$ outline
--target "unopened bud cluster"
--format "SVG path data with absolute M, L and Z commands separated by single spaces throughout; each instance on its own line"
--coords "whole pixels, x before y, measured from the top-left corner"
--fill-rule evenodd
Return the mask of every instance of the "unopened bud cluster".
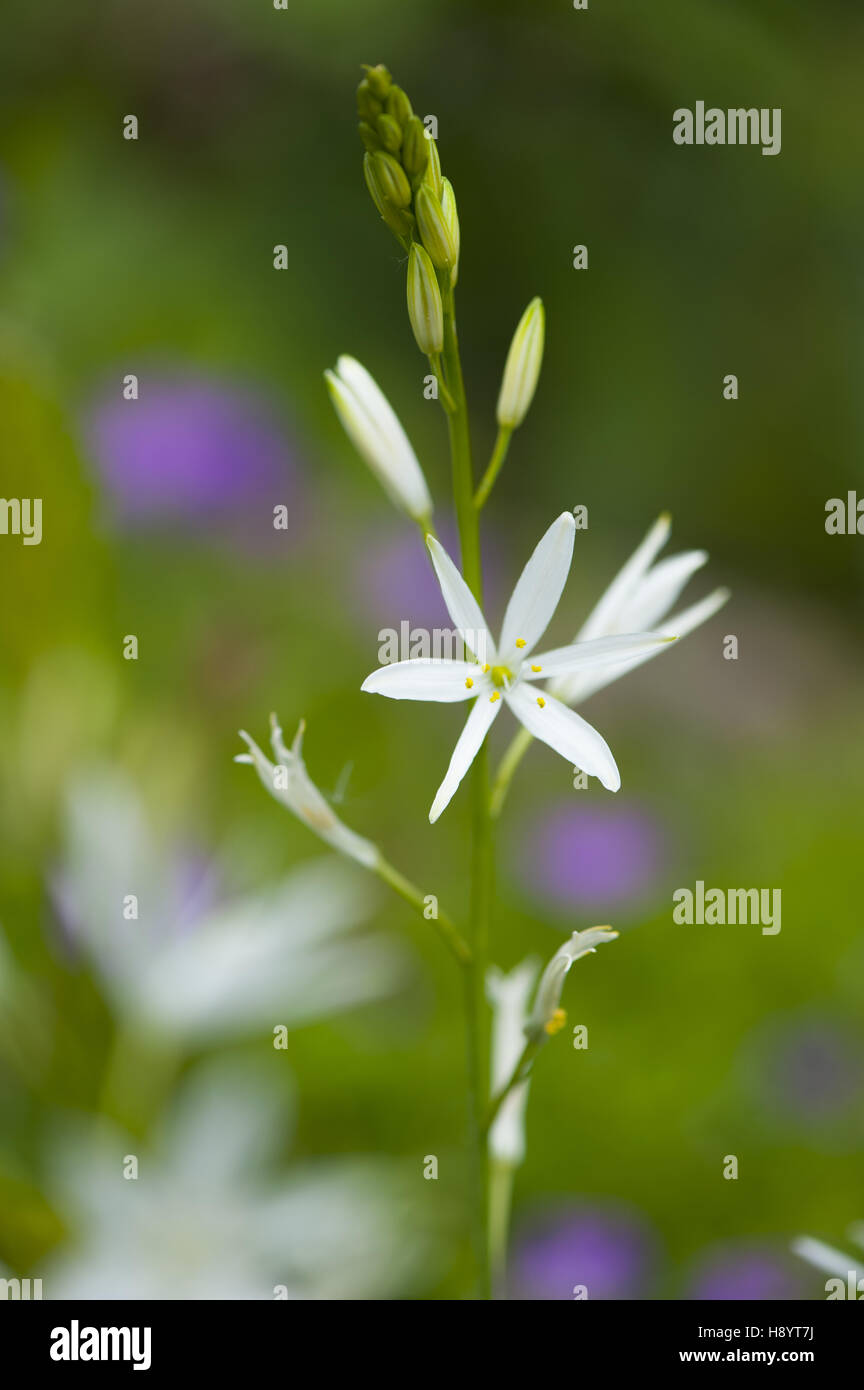
M 450 286 L 456 283 L 459 253 L 459 224 L 453 187 L 442 175 L 436 142 L 430 137 L 405 92 L 395 84 L 385 66 L 368 67 L 357 91 L 359 132 L 365 148 L 364 175 L 371 196 L 380 215 L 409 252 L 407 296 L 409 317 L 419 348 L 427 355 L 435 357 L 443 347 L 443 308 L 441 285 L 446 276 Z

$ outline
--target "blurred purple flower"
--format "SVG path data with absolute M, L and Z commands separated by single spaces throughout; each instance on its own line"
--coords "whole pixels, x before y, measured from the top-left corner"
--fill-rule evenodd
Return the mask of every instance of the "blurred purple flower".
M 765 1067 L 765 1081 L 768 1089 L 784 1109 L 796 1112 L 805 1119 L 816 1121 L 829 1119 L 861 1101 L 864 1084 L 864 1058 L 860 1041 L 842 1027 L 828 1021 L 812 1021 L 790 1027 L 778 1038 Z
M 665 855 L 665 834 L 655 817 L 632 804 L 590 809 L 565 802 L 535 820 L 519 858 L 522 877 L 531 890 L 556 907 L 609 910 L 647 895 L 656 887 Z
M 574 1299 L 574 1287 L 585 1285 L 589 1300 L 632 1299 L 649 1296 L 656 1272 L 659 1242 L 643 1217 L 618 1207 L 568 1207 L 550 1212 L 525 1229 L 514 1244 L 509 1275 L 510 1298 L 522 1301 L 558 1301 Z
M 358 603 L 364 615 L 371 617 L 378 628 L 391 627 L 398 632 L 402 621 L 407 620 L 413 628 L 430 631 L 436 628 L 452 629 L 453 625 L 447 611 L 428 556 L 416 527 L 403 525 L 386 531 L 378 525 L 358 550 L 355 591 Z M 495 601 L 499 586 L 499 571 L 494 550 L 484 556 L 486 573 L 484 609 L 494 628 Z M 455 526 L 448 521 L 437 526 L 439 539 L 448 553 L 459 564 L 459 541 Z
M 296 480 L 294 458 L 267 401 L 250 389 L 185 372 L 155 377 L 141 374 L 139 400 L 123 400 L 118 384 L 98 395 L 85 413 L 86 438 L 115 514 L 122 525 L 135 526 L 181 519 L 184 524 L 234 518 L 247 504 L 268 509 L 263 523 L 272 530 L 272 506 L 294 501 Z
M 720 1246 L 707 1250 L 699 1259 L 683 1295 L 684 1299 L 700 1301 L 747 1300 L 798 1300 L 808 1297 L 807 1283 L 792 1257 L 768 1246 Z

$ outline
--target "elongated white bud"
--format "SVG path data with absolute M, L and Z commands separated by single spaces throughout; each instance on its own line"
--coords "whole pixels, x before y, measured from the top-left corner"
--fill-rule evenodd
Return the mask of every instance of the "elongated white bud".
M 537 297 L 530 302 L 524 313 L 512 340 L 505 366 L 497 409 L 498 425 L 512 429 L 517 428 L 523 421 L 533 399 L 542 363 L 545 333 L 545 313 L 542 301 Z
M 353 357 L 343 355 L 338 360 L 336 370 L 325 373 L 328 390 L 343 427 L 355 446 L 396 506 L 422 525 L 428 523 L 433 511 L 433 504 L 422 470 L 398 417 L 368 371 Z

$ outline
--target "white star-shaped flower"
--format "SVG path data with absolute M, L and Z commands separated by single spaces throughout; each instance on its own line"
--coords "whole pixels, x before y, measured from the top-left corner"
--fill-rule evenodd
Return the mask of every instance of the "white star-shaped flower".
M 436 539 L 427 535 L 427 544 L 448 612 L 465 645 L 478 660 L 413 659 L 381 667 L 366 678 L 361 689 L 393 698 L 440 702 L 475 701 L 428 816 L 433 824 L 445 809 L 473 761 L 503 703 L 532 734 L 614 792 L 620 787 L 620 774 L 607 743 L 593 727 L 549 692 L 537 690 L 537 682 L 638 656 L 675 638 L 646 632 L 602 637 L 537 654 L 533 652 L 556 610 L 570 568 L 575 534 L 574 517 L 566 511 L 549 527 L 524 568 L 507 606 L 499 641 L 496 646 L 477 601 L 447 553 Z

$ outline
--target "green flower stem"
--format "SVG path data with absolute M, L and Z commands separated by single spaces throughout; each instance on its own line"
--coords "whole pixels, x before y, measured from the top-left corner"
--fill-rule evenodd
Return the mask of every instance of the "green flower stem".
M 489 921 L 492 893 L 492 844 L 489 811 L 489 778 L 488 753 L 485 742 L 477 754 L 471 776 L 473 831 L 470 944 L 473 960 L 466 973 L 467 1064 L 471 1123 L 471 1172 L 470 1181 L 479 1297 L 490 1298 L 487 1144 L 482 1121 L 488 1097 L 488 1032 L 484 991 L 489 945 Z M 474 488 L 467 405 L 459 352 L 454 296 L 449 272 L 440 276 L 444 315 L 443 360 L 447 389 L 454 407 L 447 410 L 452 469 L 453 496 L 459 531 L 463 576 L 481 605 L 483 593 L 478 514 L 474 504 Z
M 441 354 L 436 354 L 429 357 L 429 361 L 437 381 L 441 400 L 445 410 L 449 414 L 453 413 L 457 408 L 456 404 L 446 385 L 441 360 Z
M 479 511 L 486 502 L 506 457 L 513 431 L 511 426 L 500 425 L 495 445 L 491 459 L 481 482 L 475 494 L 474 501 L 475 509 Z
M 490 1102 L 484 1118 L 483 1128 L 485 1135 L 490 1130 L 504 1101 L 515 1086 L 521 1081 L 527 1078 L 536 1055 L 546 1040 L 545 1034 L 539 1034 L 528 1039 L 522 1053 L 507 1082 L 495 1095 Z
M 511 741 L 501 760 L 495 777 L 490 800 L 490 814 L 494 820 L 500 815 L 515 771 L 533 741 L 533 736 L 522 727 Z
M 426 920 L 426 895 L 383 858 L 378 863 L 375 870 L 380 878 L 385 882 L 400 896 L 418 910 Z M 462 967 L 470 966 L 472 959 L 472 951 L 450 918 L 438 908 L 437 917 L 428 919 L 432 924 Z

